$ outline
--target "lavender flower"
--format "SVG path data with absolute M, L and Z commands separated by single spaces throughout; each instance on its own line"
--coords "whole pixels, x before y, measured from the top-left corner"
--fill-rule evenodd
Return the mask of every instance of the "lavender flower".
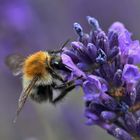
M 140 46 L 139 41 L 133 41 L 131 38 L 131 33 L 125 28 L 123 24 L 119 22 L 115 22 L 109 29 L 107 34 L 102 30 L 97 20 L 94 18 L 88 16 L 87 19 L 91 27 L 91 30 L 89 34 L 84 33 L 82 28 L 80 24 L 74 22 L 74 29 L 78 36 L 78 40 L 71 43 L 71 48 L 65 48 L 62 54 L 63 63 L 69 66 L 72 71 L 70 75 L 66 75 L 70 78 L 74 78 L 78 76 L 82 76 L 81 86 L 84 92 L 85 110 L 85 115 L 87 119 L 87 125 L 97 125 L 105 129 L 108 133 L 121 140 L 132 140 L 140 137 L 140 77 L 140 73 L 139 69 L 137 65 L 140 64 Z

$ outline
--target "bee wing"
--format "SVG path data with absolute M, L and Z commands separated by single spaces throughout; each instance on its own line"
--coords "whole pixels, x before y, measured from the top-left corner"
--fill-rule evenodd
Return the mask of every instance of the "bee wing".
M 19 98 L 18 105 L 18 109 L 17 109 L 15 118 L 13 122 L 15 123 L 19 114 L 23 107 L 30 93 L 30 92 L 34 86 L 38 79 L 37 75 L 36 77 L 33 78 L 33 79 L 26 89 L 22 91 L 22 92 Z
M 18 75 L 22 73 L 22 67 L 25 59 L 22 55 L 18 54 L 11 54 L 6 57 L 5 62 L 6 64 L 13 73 L 13 75 L 17 76 Z

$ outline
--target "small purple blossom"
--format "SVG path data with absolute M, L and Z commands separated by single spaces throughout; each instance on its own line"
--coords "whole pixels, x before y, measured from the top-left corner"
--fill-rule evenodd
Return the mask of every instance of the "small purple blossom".
M 65 54 L 62 54 L 61 56 L 64 64 L 66 64 L 72 72 L 73 76 L 81 76 L 85 77 L 85 76 L 84 72 L 79 69 L 73 62 L 69 56 Z
M 140 54 L 139 56 L 140 50 L 140 45 L 138 40 L 134 41 L 132 41 L 131 37 L 131 33 L 129 32 L 128 31 L 124 26 L 122 23 L 118 22 L 115 23 L 110 27 L 109 32 L 117 32 L 119 34 L 118 39 L 121 56 L 121 59 L 122 63 L 126 64 L 127 63 L 139 64 L 140 62 Z M 132 62 L 129 62 L 130 61 Z
M 78 36 L 78 40 L 71 42 L 71 47 L 63 49 L 62 57 L 63 63 L 69 67 L 71 71 L 71 74 L 66 76 L 74 78 L 78 76 L 82 76 L 80 85 L 84 92 L 85 112 L 85 116 L 87 119 L 87 125 L 97 125 L 106 130 L 108 133 L 121 140 L 132 140 L 140 136 L 140 78 L 140 72 L 138 66 L 135 65 L 140 63 L 140 46 L 139 41 L 135 40 L 134 42 L 131 38 L 131 33 L 126 29 L 122 23 L 118 22 L 113 23 L 109 29 L 107 34 L 102 30 L 98 22 L 95 18 L 88 16 L 87 19 L 91 27 L 91 30 L 89 34 L 84 33 L 82 26 L 78 23 L 74 23 L 74 30 Z
M 126 64 L 123 69 L 122 78 L 125 83 L 126 81 L 126 84 L 130 84 L 129 83 L 135 84 L 140 77 L 140 75 L 139 68 L 137 66 L 130 64 Z
M 101 83 L 99 77 L 92 75 L 91 75 L 87 76 L 87 77 L 83 84 L 83 89 L 86 94 L 85 96 L 85 100 L 89 101 L 92 100 L 93 100 L 94 96 L 97 94 L 98 95 L 102 93 L 103 92 L 107 91 L 107 86 L 103 83 Z

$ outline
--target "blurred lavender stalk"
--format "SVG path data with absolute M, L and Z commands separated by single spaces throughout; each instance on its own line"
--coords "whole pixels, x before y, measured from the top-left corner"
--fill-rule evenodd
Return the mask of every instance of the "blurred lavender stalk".
M 107 34 L 102 30 L 98 22 L 95 18 L 88 16 L 87 19 L 92 28 L 90 34 L 84 33 L 82 28 L 80 24 L 74 22 L 74 29 L 79 36 L 77 41 L 72 42 L 70 48 L 66 48 L 62 54 L 63 63 L 67 65 L 72 69 L 72 74 L 68 75 L 68 79 L 83 75 L 83 78 L 76 83 L 80 84 L 83 89 L 84 93 L 85 109 L 85 115 L 87 119 L 87 125 L 97 125 L 106 130 L 108 133 L 121 140 L 131 140 L 139 138 L 140 140 L 140 76 L 140 72 L 138 66 L 140 63 L 140 46 L 139 41 L 135 40 L 134 42 L 131 38 L 131 33 L 126 29 L 122 23 L 118 22 L 113 23 L 109 29 Z

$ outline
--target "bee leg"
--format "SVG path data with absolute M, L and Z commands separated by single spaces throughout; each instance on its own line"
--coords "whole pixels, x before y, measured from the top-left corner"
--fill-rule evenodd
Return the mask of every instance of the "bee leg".
M 74 83 L 72 84 L 67 87 L 66 88 L 66 84 L 65 87 L 62 87 L 62 90 L 59 96 L 55 98 L 52 102 L 54 104 L 55 104 L 61 101 L 68 93 L 69 92 L 73 89 L 74 89 L 76 85 Z M 63 90 L 63 88 L 64 88 L 64 89 Z
M 63 84 L 65 81 L 62 76 L 58 75 L 57 73 L 53 71 L 52 75 L 54 75 L 54 77 L 61 81 Z
M 54 77 L 63 82 L 65 82 L 63 78 L 61 77 L 63 76 L 58 75 L 53 69 L 47 61 L 46 63 L 49 69 L 49 71 L 52 75 Z
M 55 83 L 53 83 L 53 88 L 56 89 L 61 89 L 65 87 L 65 84 L 58 85 Z
M 61 92 L 60 95 L 53 100 L 52 103 L 55 104 L 58 102 L 60 102 L 68 93 L 69 92 L 75 88 L 75 87 L 79 85 L 80 84 L 76 84 L 75 81 L 82 78 L 82 76 L 78 76 L 80 77 L 77 77 L 74 79 L 70 81 L 64 82 L 64 83 L 60 85 L 55 85 L 57 84 L 53 83 L 53 87 L 54 89 L 58 89 L 62 91 Z
M 68 87 L 72 85 L 78 86 L 75 84 L 75 81 L 82 78 L 82 76 L 78 76 L 80 77 L 77 77 L 72 80 L 63 82 L 63 84 L 59 85 L 55 85 L 57 84 L 53 83 L 53 88 L 56 89 L 60 89 Z
M 58 79 L 59 80 L 64 83 L 65 81 L 62 76 L 61 76 L 54 71 L 50 66 L 49 69 L 53 77 Z

